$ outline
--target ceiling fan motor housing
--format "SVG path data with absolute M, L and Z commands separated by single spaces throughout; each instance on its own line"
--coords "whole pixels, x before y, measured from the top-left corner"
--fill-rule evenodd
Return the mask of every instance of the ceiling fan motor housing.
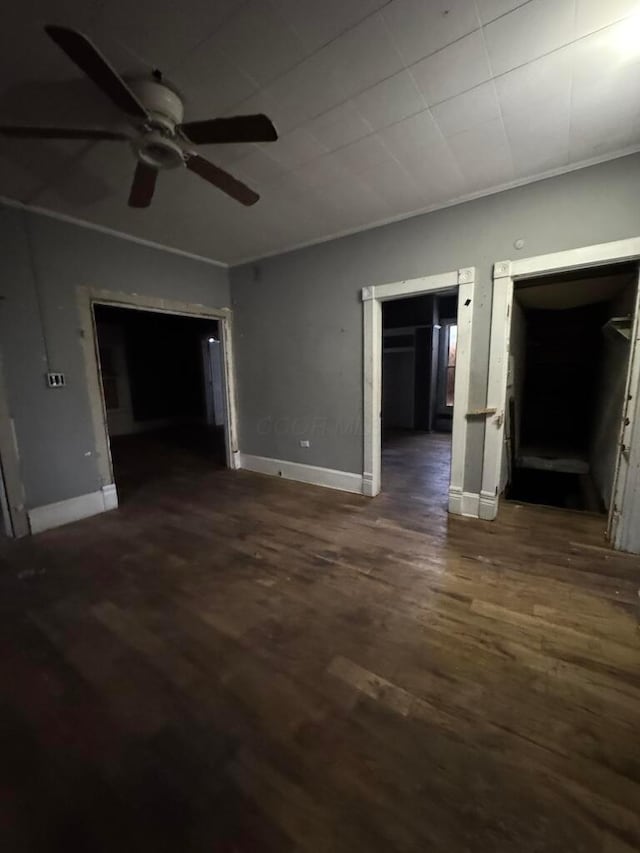
M 154 79 L 144 79 L 133 82 L 131 87 L 143 105 L 148 111 L 153 119 L 157 119 L 161 124 L 167 124 L 167 128 L 173 130 L 175 126 L 182 123 L 184 116 L 184 111 L 182 101 L 178 94 L 164 84 Z
M 156 80 L 145 79 L 132 84 L 132 88 L 149 114 L 149 119 L 142 134 L 132 142 L 137 157 L 146 164 L 158 169 L 169 169 L 184 165 L 184 153 L 175 138 L 175 126 L 182 123 L 184 113 L 182 100 L 173 90 Z

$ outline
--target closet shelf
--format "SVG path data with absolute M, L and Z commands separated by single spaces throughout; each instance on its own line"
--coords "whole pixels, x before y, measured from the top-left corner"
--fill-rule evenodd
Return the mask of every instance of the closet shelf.
M 585 454 L 570 448 L 549 446 L 532 445 L 522 447 L 515 460 L 515 467 L 571 474 L 588 474 L 590 469 L 589 462 Z
M 606 322 L 602 328 L 603 333 L 610 336 L 616 336 L 616 333 L 620 335 L 627 340 L 630 340 L 631 336 L 631 325 L 632 321 L 631 316 L 626 316 L 624 317 L 612 317 Z

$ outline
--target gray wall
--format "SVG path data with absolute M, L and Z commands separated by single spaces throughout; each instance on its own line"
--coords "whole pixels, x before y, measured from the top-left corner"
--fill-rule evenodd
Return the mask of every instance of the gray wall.
M 233 269 L 231 273 L 236 335 L 236 361 L 239 385 L 240 449 L 244 452 L 359 473 L 364 469 L 361 424 L 363 399 L 362 360 L 362 307 L 359 290 L 364 286 L 423 276 L 467 266 L 477 267 L 471 385 L 471 407 L 484 406 L 486 398 L 493 262 L 504 259 L 545 253 L 640 235 L 640 206 L 637 202 L 637 189 L 640 184 L 640 154 L 586 169 Z M 484 424 L 470 424 L 465 490 L 475 492 L 480 490 Z M 311 439 L 310 449 L 299 448 L 301 436 Z M 519 237 L 526 241 L 520 253 L 513 245 Z
M 98 490 L 101 484 L 98 474 L 83 356 L 81 351 L 76 289 L 80 285 L 220 307 L 230 305 L 227 269 L 10 206 L 0 206 L 0 252 L 2 275 L 0 282 L 0 338 L 9 406 L 14 420 L 28 509 Z M 62 389 L 48 389 L 45 384 L 48 352 L 50 370 L 65 372 L 67 385 Z

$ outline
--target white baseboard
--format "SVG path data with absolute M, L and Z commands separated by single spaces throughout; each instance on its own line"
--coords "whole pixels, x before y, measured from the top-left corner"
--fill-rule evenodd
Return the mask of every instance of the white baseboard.
M 479 511 L 480 495 L 475 493 L 462 492 L 462 515 L 468 517 L 479 518 Z
M 463 492 L 462 490 L 456 487 L 451 487 L 449 491 L 449 500 L 448 505 L 449 513 L 468 517 L 479 518 L 480 495 L 476 493 Z
M 239 453 L 239 468 L 305 483 L 359 494 L 363 494 L 363 477 L 358 474 L 271 458 Z
M 498 499 L 496 495 L 488 492 L 481 492 L 479 502 L 479 518 L 491 521 L 496 519 L 498 508 Z
M 28 516 L 31 532 L 35 534 L 110 510 L 118 507 L 117 493 L 115 484 L 108 484 L 98 491 L 35 508 L 28 511 Z
M 448 510 L 450 514 L 462 515 L 462 490 L 455 487 L 450 487 L 448 501 Z
M 102 487 L 102 491 L 104 502 L 104 510 L 107 511 L 118 508 L 118 498 L 115 484 L 109 484 Z
M 370 473 L 365 472 L 362 476 L 362 494 L 369 497 L 375 497 L 379 492 L 374 492 L 373 475 Z

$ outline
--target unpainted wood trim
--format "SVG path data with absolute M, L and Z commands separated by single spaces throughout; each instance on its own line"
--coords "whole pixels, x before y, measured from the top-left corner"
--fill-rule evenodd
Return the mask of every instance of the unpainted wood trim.
M 81 340 L 93 431 L 96 461 L 101 487 L 114 484 L 106 410 L 104 404 L 104 396 L 101 384 L 97 337 L 94 314 L 92 307 L 92 290 L 79 286 L 77 293 Z
M 1 463 L 1 458 L 0 460 L 0 515 L 2 527 L 0 531 L 0 540 L 5 536 L 14 537 L 13 527 L 4 480 Z
M 222 347 L 222 363 L 224 378 L 225 408 L 227 416 L 225 422 L 225 438 L 227 467 L 236 471 L 240 466 L 237 427 L 238 420 L 237 407 L 237 387 L 235 373 L 235 364 L 233 342 L 233 327 L 231 311 L 227 311 L 225 315 L 219 318 Z
M 87 287 L 79 287 L 78 291 L 86 291 L 89 295 L 91 302 L 155 312 L 209 318 L 225 318 L 231 313 L 230 307 L 218 307 L 210 306 L 199 303 L 192 303 L 132 293 Z
M 27 513 L 25 506 L 25 494 L 20 470 L 19 453 L 14 427 L 7 396 L 2 359 L 2 354 L 0 351 L 0 458 L 2 468 L 1 472 L 6 500 L 5 510 L 10 527 L 7 531 L 8 536 L 21 537 L 29 533 L 29 525 Z
M 237 399 L 233 366 L 231 326 L 231 309 L 227 307 L 216 307 L 124 292 L 81 286 L 76 289 L 81 336 L 99 476 L 101 486 L 115 485 L 110 450 L 108 428 L 100 375 L 98 350 L 93 305 L 97 304 L 192 317 L 212 318 L 220 321 L 227 415 L 225 438 L 228 467 L 237 468 Z

